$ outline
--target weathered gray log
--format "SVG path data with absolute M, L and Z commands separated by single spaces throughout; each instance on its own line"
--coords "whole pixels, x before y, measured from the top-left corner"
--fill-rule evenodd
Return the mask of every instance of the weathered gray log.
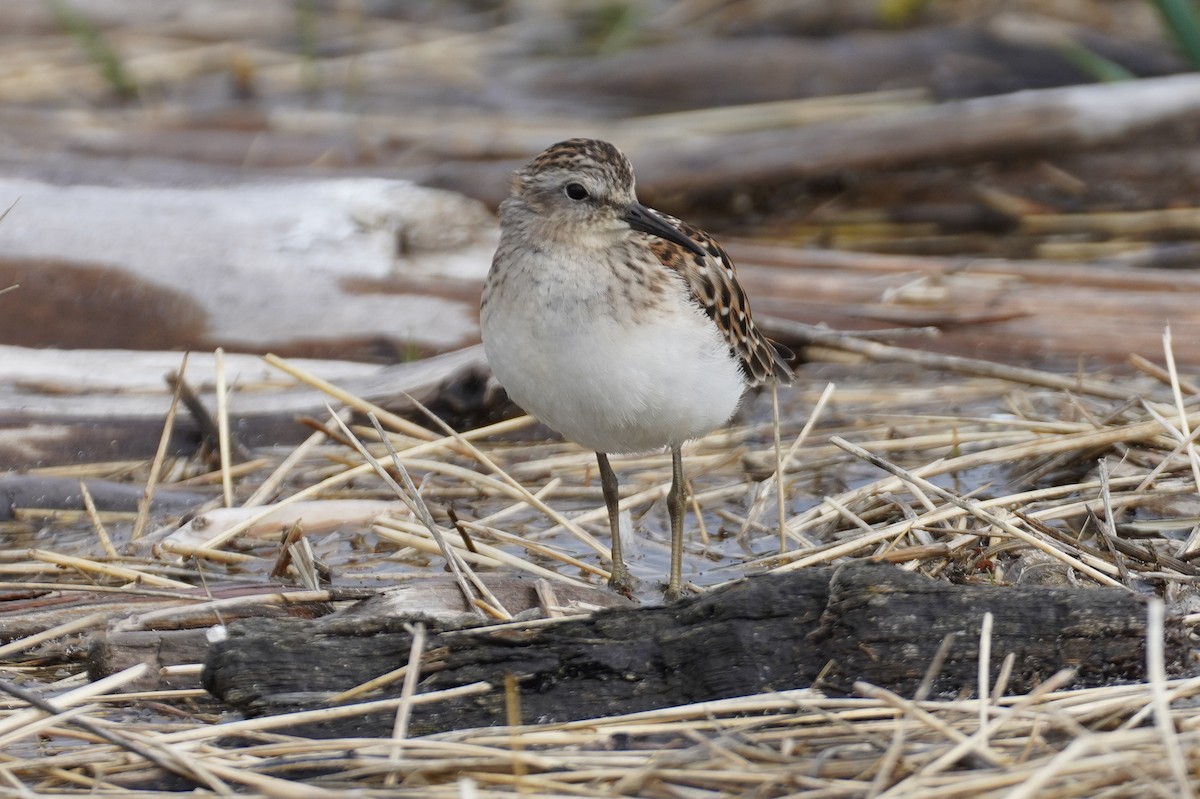
M 43 663 L 76 662 L 86 656 L 90 676 L 94 679 L 113 674 L 137 662 L 146 662 L 155 670 L 126 690 L 150 689 L 159 686 L 159 667 L 202 662 L 207 645 L 197 649 L 207 627 L 235 618 L 291 615 L 308 617 L 328 612 L 327 602 L 357 600 L 370 595 L 369 589 L 341 587 L 318 592 L 304 592 L 270 585 L 213 586 L 182 591 L 152 588 L 114 589 L 108 591 L 48 590 L 44 584 L 6 583 L 0 607 L 0 644 L 6 644 L 64 625 L 76 626 L 78 632 L 65 634 L 12 656 L 19 660 L 30 656 Z M 243 596 L 245 603 L 216 610 L 206 606 L 205 599 L 231 599 Z M 181 601 L 181 596 L 189 593 L 198 601 L 194 606 Z M 145 627 L 137 625 L 148 617 L 154 620 Z M 282 593 L 288 601 L 279 601 Z
M 0 474 L 0 521 L 13 520 L 15 508 L 62 509 L 82 510 L 85 506 L 80 486 L 81 482 L 85 484 L 97 508 L 102 511 L 131 512 L 137 510 L 146 486 L 96 478 L 83 479 L 40 475 Z M 182 513 L 196 508 L 210 499 L 209 494 L 191 490 L 163 488 L 154 493 L 151 510 L 156 513 Z
M 949 585 L 879 564 L 855 563 L 836 569 L 819 569 L 754 577 L 670 606 L 606 611 L 583 619 L 517 632 L 436 631 L 426 646 L 436 662 L 420 685 L 425 692 L 486 680 L 495 689 L 483 695 L 414 708 L 411 731 L 421 733 L 505 722 L 504 676 L 518 676 L 524 720 L 570 720 L 813 685 L 819 674 L 825 691 L 848 691 L 855 680 L 863 680 L 911 694 L 947 634 L 957 635 L 934 688 L 940 692 L 971 690 L 976 680 L 979 631 L 984 613 L 993 613 L 992 651 L 997 663 L 1010 650 L 1017 655 L 1009 688 L 1023 692 L 1063 667 L 1077 668 L 1076 684 L 1093 685 L 1144 676 L 1145 605 L 1139 597 L 1121 590 Z M 320 707 L 325 698 L 404 664 L 411 642 L 400 618 L 377 618 L 329 617 L 310 623 L 249 621 L 230 626 L 230 638 L 209 650 L 204 685 L 217 697 L 251 715 Z M 386 734 L 392 719 L 381 714 L 306 728 L 305 734 L 346 736 Z M 1174 632 L 1168 642 L 1168 655 L 1177 662 L 1183 649 Z
M 1122 83 L 1052 88 L 951 102 L 906 113 L 820 125 L 794 130 L 753 132 L 727 136 L 715 142 L 701 140 L 654 145 L 640 151 L 639 181 L 659 192 L 694 192 L 742 185 L 808 179 L 840 170 L 887 168 L 933 159 L 940 163 L 1117 143 L 1142 131 L 1196 117 L 1200 110 L 1200 80 L 1193 74 Z
M 0 326 L 0 342 L 30 346 L 151 348 L 196 350 L 266 348 L 289 357 L 355 353 L 364 358 L 385 353 L 396 357 L 414 345 L 424 351 L 445 351 L 471 342 L 478 296 L 443 297 L 430 283 L 474 285 L 486 273 L 495 244 L 491 212 L 474 200 L 400 181 L 372 178 L 303 179 L 282 177 L 176 187 L 128 185 L 61 185 L 0 175 L 0 208 L 21 197 L 0 228 L 0 288 L 17 282 L 22 288 L 6 300 Z
M 156 450 L 172 395 L 162 377 L 180 367 L 180 354 L 161 352 L 35 350 L 21 347 L 0 347 L 0 428 L 7 432 L 0 446 L 0 469 L 97 460 L 150 457 Z M 359 397 L 401 414 L 414 411 L 413 398 L 452 421 L 478 422 L 495 404 L 488 391 L 488 372 L 481 346 L 477 345 L 416 362 L 379 366 L 330 361 L 295 361 L 295 365 L 333 383 Z M 300 386 L 232 392 L 229 409 L 241 442 L 250 447 L 299 442 L 312 431 L 295 421 L 298 416 L 324 416 L 328 397 L 313 387 Z M 280 379 L 282 375 L 255 356 L 230 354 L 225 357 L 230 383 L 241 386 Z M 212 411 L 216 405 L 212 387 L 213 355 L 198 352 L 190 357 L 187 377 L 198 385 L 202 401 Z M 176 420 L 171 443 L 172 452 L 194 452 L 201 434 L 196 422 L 182 409 Z
M 208 628 L 216 624 L 250 616 L 264 622 L 279 623 L 282 617 L 321 617 L 337 604 L 344 606 L 350 598 L 361 599 L 335 619 L 372 618 L 423 617 L 447 626 L 461 626 L 465 619 L 478 619 L 464 600 L 456 581 L 447 574 L 420 578 L 378 593 L 356 588 L 333 588 L 315 593 L 328 594 L 327 599 L 300 599 L 301 590 L 291 591 L 287 602 L 226 607 L 218 617 L 209 611 L 198 614 L 182 609 L 178 615 L 155 621 L 153 630 L 139 627 L 139 616 L 153 610 L 144 600 L 139 608 L 135 603 L 112 604 L 107 608 L 92 595 L 91 602 L 75 605 L 94 612 L 108 612 L 111 616 L 105 628 L 89 634 L 84 642 L 89 676 L 96 680 L 143 662 L 151 669 L 125 690 L 199 687 L 199 676 L 192 674 L 163 675 L 163 667 L 203 663 L 208 652 Z M 497 574 L 482 578 L 490 591 L 511 613 L 520 614 L 541 605 L 535 581 L 518 576 Z M 554 587 L 555 600 L 566 608 L 629 607 L 629 600 L 600 588 Z M 214 593 L 215 598 L 235 596 L 247 589 L 229 589 Z M 261 593 L 282 594 L 279 588 L 263 587 Z M 0 614 L 0 633 L 4 633 L 4 616 Z
M 1025 693 L 1061 668 L 1076 668 L 1076 685 L 1091 686 L 1144 678 L 1146 606 L 1139 596 L 1121 589 L 1000 586 L 957 586 L 896 570 L 868 566 L 843 569 L 835 578 L 821 628 L 809 638 L 814 646 L 828 655 L 832 666 L 822 679 L 828 686 L 848 691 L 854 680 L 865 679 L 908 695 L 917 687 L 945 635 L 958 636 L 934 685 L 935 690 L 952 691 L 974 687 L 977 680 L 979 638 L 984 612 L 992 613 L 991 649 L 995 672 L 1009 651 L 1017 657 L 1008 686 L 1010 692 Z M 1178 668 L 1186 647 L 1177 626 L 1171 632 L 1167 650 Z
M 206 629 L 184 629 L 180 630 L 122 632 L 91 637 L 88 646 L 88 658 L 89 674 L 97 678 L 143 663 L 150 667 L 143 677 L 128 686 L 130 690 L 190 689 L 196 687 L 195 675 L 172 675 L 163 671 L 168 667 L 203 662 L 209 645 Z
M 36 588 L 11 589 L 0 606 L 0 643 L 6 643 L 42 632 L 47 629 L 75 622 L 89 616 L 97 617 L 97 624 L 115 623 L 133 616 L 180 607 L 180 596 L 189 593 L 199 601 L 210 597 L 219 599 L 278 591 L 280 588 L 249 586 L 215 587 L 208 593 L 202 588 L 194 588 L 187 592 L 177 589 L 165 590 L 150 588 L 144 592 L 115 590 L 103 592 L 68 590 L 53 593 L 40 585 Z M 218 623 L 219 618 L 228 618 L 240 611 L 228 610 L 220 617 L 211 612 L 201 618 L 189 614 L 189 626 L 203 627 Z M 251 612 L 261 615 L 275 610 L 260 610 L 251 608 Z M 168 621 L 158 629 L 172 627 Z
M 921 88 L 942 100 L 1073 85 L 1095 80 L 1063 53 L 1060 41 L 1019 31 L 1016 24 L 925 26 L 884 32 L 864 30 L 868 25 L 852 25 L 841 35 L 822 38 L 813 36 L 814 26 L 806 22 L 802 35 L 779 36 L 779 18 L 764 24 L 759 16 L 761 26 L 777 35 L 758 37 L 749 49 L 743 39 L 692 36 L 600 57 L 548 61 L 525 71 L 538 93 L 609 100 L 652 114 L 721 105 L 740 105 L 875 91 L 883 84 L 893 89 Z M 1174 56 L 1154 47 L 1137 47 L 1088 31 L 1086 47 L 1130 68 L 1141 77 L 1179 71 L 1183 67 Z M 851 2 L 778 4 L 774 8 L 811 19 L 812 12 L 842 15 Z M 878 20 L 878 7 L 869 12 Z

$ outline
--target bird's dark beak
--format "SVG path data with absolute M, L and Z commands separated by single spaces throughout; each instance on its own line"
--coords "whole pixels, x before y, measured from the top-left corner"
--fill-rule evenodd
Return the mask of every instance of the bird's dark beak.
M 696 255 L 703 257 L 708 254 L 692 239 L 660 217 L 652 210 L 637 202 L 633 202 L 626 211 L 624 219 L 632 229 L 650 234 L 684 247 Z

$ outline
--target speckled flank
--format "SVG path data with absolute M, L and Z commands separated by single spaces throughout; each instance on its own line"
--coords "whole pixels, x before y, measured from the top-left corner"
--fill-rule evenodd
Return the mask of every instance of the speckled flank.
M 660 264 L 647 256 L 645 249 L 630 241 L 620 254 L 606 265 L 612 272 L 615 278 L 609 288 L 610 306 L 625 309 L 635 321 L 639 321 L 664 306 L 668 289 L 673 278 L 671 274 L 662 269 Z
M 670 215 L 656 212 L 661 217 L 683 232 L 709 254 L 703 258 L 673 243 L 644 234 L 644 245 L 653 251 L 661 263 L 682 275 L 697 301 L 718 327 L 733 351 L 741 360 L 751 385 L 759 385 L 771 380 L 787 384 L 793 379 L 792 371 L 781 354 L 779 348 L 757 329 L 751 316 L 748 298 L 738 282 L 733 262 L 712 236 Z

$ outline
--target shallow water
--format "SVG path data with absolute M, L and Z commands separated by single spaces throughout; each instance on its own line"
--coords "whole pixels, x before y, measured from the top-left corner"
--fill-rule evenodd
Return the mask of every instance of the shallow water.
M 806 367 L 801 384 L 780 391 L 782 448 L 790 447 L 827 382 L 837 382 L 832 398 L 786 474 L 785 515 L 789 520 L 836 494 L 880 479 L 881 471 L 827 446 L 830 434 L 855 439 L 903 438 L 916 432 L 952 428 L 955 424 L 927 418 L 932 411 L 944 417 L 983 418 L 1007 414 L 1004 384 L 943 375 L 921 375 L 901 368 L 818 365 Z M 773 494 L 755 510 L 753 523 L 746 524 L 762 481 L 773 471 L 770 395 L 749 395 L 731 427 L 685 449 L 685 471 L 699 500 L 700 518 L 690 505 L 685 524 L 684 577 L 700 587 L 743 576 L 751 562 L 779 554 L 778 511 Z M 569 517 L 589 512 L 594 518 L 583 526 L 604 546 L 608 541 L 608 526 L 592 455 L 549 437 L 544 428 L 530 428 L 512 440 L 484 444 L 484 448 L 533 492 L 557 478 L 562 484 L 544 498 L 551 507 Z M 668 454 L 613 457 L 624 496 L 658 487 L 660 499 L 642 502 L 623 518 L 629 529 L 625 540 L 626 558 L 643 601 L 657 601 L 669 567 L 669 529 L 664 496 L 670 470 Z M 315 556 L 332 570 L 334 585 L 378 587 L 419 574 L 443 571 L 441 557 L 403 549 L 369 528 L 348 526 L 308 535 Z M 98 536 L 86 518 L 69 521 L 42 520 L 9 525 L 6 569 L 11 580 L 54 580 L 59 568 L 40 563 L 30 572 L 26 548 L 41 548 L 64 554 L 104 559 Z M 456 536 L 446 514 L 450 508 L 462 520 L 480 519 L 513 505 L 511 499 L 483 496 L 456 478 L 413 472 L 439 524 Z M 541 512 L 525 506 L 493 526 L 603 567 L 603 561 L 591 547 L 557 526 Z M 238 538 L 228 549 L 256 557 L 251 562 L 237 565 L 204 564 L 205 579 L 218 583 L 263 582 L 280 549 L 277 535 Z M 987 466 L 938 477 L 934 481 L 959 494 L 1008 492 L 1010 475 L 1003 466 Z M 831 541 L 856 528 L 847 523 L 804 530 L 804 538 L 789 538 L 788 551 Z M 544 567 L 600 583 L 559 561 L 475 534 L 480 539 Z M 337 496 L 391 498 L 374 476 L 359 479 Z M 952 450 L 887 453 L 887 457 L 914 467 Z M 118 549 L 125 552 L 132 520 L 109 522 L 108 532 Z M 163 554 L 157 568 L 186 580 L 193 566 Z M 238 494 L 247 495 L 258 481 L 254 475 L 238 484 Z M 482 469 L 468 459 L 454 455 L 452 460 L 467 468 Z M 295 480 L 283 496 L 305 487 L 311 481 Z M 346 451 L 331 447 L 325 452 L 342 457 Z M 144 557 L 144 546 L 130 549 Z

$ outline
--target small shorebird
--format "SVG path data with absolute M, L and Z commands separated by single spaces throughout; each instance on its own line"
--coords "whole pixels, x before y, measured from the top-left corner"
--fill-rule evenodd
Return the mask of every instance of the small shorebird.
M 612 537 L 611 587 L 629 595 L 635 584 L 621 556 L 617 480 L 606 455 L 671 448 L 673 481 L 667 498 L 671 525 L 671 562 L 667 598 L 682 596 L 682 536 L 686 497 L 680 446 L 721 426 L 732 416 L 746 388 L 770 381 L 788 383 L 794 377 L 779 348 L 758 331 L 728 255 L 707 233 L 637 202 L 632 165 L 620 150 L 603 140 L 573 139 L 552 145 L 514 175 L 511 194 L 500 206 L 501 239 L 481 296 L 481 323 L 484 348 L 494 373 L 513 401 L 568 439 L 596 451 Z

